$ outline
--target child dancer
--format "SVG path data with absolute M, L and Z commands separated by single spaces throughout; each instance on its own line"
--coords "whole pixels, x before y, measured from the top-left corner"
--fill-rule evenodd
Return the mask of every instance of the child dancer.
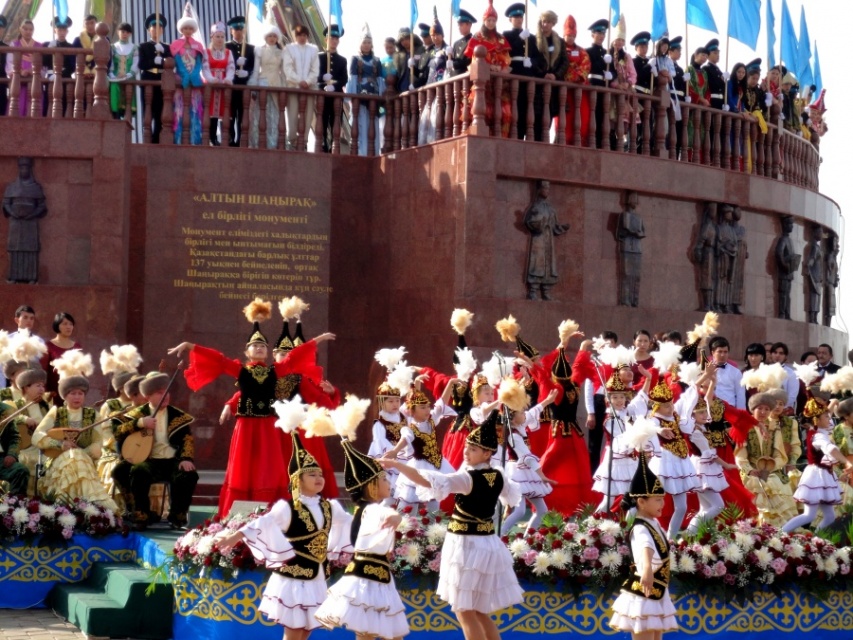
M 514 508 L 503 524 L 501 533 L 508 532 L 526 515 L 525 500 L 531 504 L 532 516 L 526 527 L 527 532 L 536 531 L 548 509 L 543 498 L 551 493 L 553 481 L 546 477 L 539 464 L 539 458 L 529 450 L 527 431 L 539 429 L 539 421 L 544 409 L 553 403 L 559 393 L 554 388 L 542 402 L 529 409 L 525 410 L 528 401 L 527 392 L 522 383 L 509 377 L 501 383 L 499 396 L 500 402 L 507 406 L 511 424 L 507 449 L 506 476 L 518 485 L 523 497 L 521 504 Z M 500 465 L 503 444 L 492 459 L 495 466 Z
M 388 558 L 394 547 L 396 528 L 403 517 L 382 502 L 391 498 L 392 485 L 386 473 L 376 460 L 359 452 L 348 439 L 342 439 L 345 458 L 345 486 L 356 506 L 350 535 L 354 548 L 354 557 L 345 570 L 345 575 L 329 589 L 326 600 L 317 611 L 316 618 L 326 627 L 344 627 L 354 632 L 359 639 L 373 638 L 394 639 L 410 633 L 404 606 L 397 591 Z
M 418 469 L 393 460 L 381 460 L 382 465 L 387 468 L 396 467 L 407 480 L 433 492 L 437 501 L 455 493 L 455 505 L 442 549 L 440 572 L 437 594 L 443 600 L 449 603 L 459 622 L 466 640 L 497 640 L 500 636 L 491 614 L 521 602 L 524 596 L 513 569 L 511 554 L 496 534 L 493 518 L 498 500 L 511 505 L 519 504 L 521 496 L 517 486 L 506 478 L 501 471 L 490 466 L 490 461 L 498 446 L 496 428 L 497 412 L 469 434 L 464 451 L 464 467 L 448 474 L 434 470 Z
M 324 486 L 323 471 L 313 456 L 304 448 L 297 432 L 292 430 L 293 448 L 288 470 L 291 478 L 292 498 L 277 501 L 269 512 L 219 540 L 218 547 L 222 553 L 227 553 L 237 542 L 244 540 L 258 561 L 263 561 L 272 572 L 259 609 L 270 619 L 285 627 L 284 640 L 307 640 L 312 630 L 320 626 L 314 614 L 326 598 L 327 558 L 333 553 L 352 552 L 348 537 L 352 517 L 344 511 L 338 502 L 320 497 Z
M 841 453 L 849 459 L 853 458 L 853 398 L 848 398 L 839 402 L 835 410 L 836 415 L 840 418 L 840 423 L 836 425 L 833 431 L 833 442 L 838 446 Z M 843 499 L 845 504 L 853 503 L 853 487 L 850 483 L 849 476 L 847 482 L 843 483 Z
M 628 422 L 647 413 L 648 409 L 648 394 L 652 376 L 641 364 L 638 369 L 644 378 L 644 386 L 633 399 L 629 400 L 633 392 L 630 386 L 625 385 L 619 372 L 626 371 L 633 375 L 626 363 L 616 367 L 605 385 L 607 392 L 606 396 L 609 406 L 604 422 L 604 427 L 609 437 L 601 462 L 594 476 L 593 491 L 603 494 L 603 499 L 596 508 L 597 512 L 610 511 L 617 497 L 627 492 L 636 469 L 637 463 L 633 447 L 626 439 L 626 428 Z
M 377 418 L 373 425 L 372 434 L 372 440 L 368 453 L 373 459 L 382 457 L 399 443 L 401 431 L 406 425 L 406 418 L 400 413 L 401 403 L 401 394 L 399 389 L 392 385 L 387 377 L 379 386 L 376 395 L 379 406 L 379 410 Z M 405 353 L 405 349 L 401 348 L 397 349 L 381 349 L 375 354 L 375 358 L 389 373 L 397 367 Z M 388 470 L 387 478 L 391 486 L 391 496 L 387 497 L 386 505 L 390 507 L 393 503 L 394 490 L 398 474 L 395 470 Z
M 668 589 L 670 566 L 669 544 L 666 535 L 657 519 L 662 513 L 666 492 L 659 478 L 650 470 L 646 460 L 645 453 L 641 452 L 639 464 L 628 493 L 623 497 L 621 505 L 625 510 L 636 507 L 637 515 L 629 532 L 631 559 L 631 572 L 613 606 L 614 614 L 609 623 L 616 630 L 630 632 L 635 640 L 660 640 L 664 631 L 677 630 L 676 613 Z
M 830 438 L 832 423 L 828 408 L 810 397 L 803 411 L 803 417 L 808 420 L 809 431 L 806 436 L 806 453 L 808 465 L 803 473 L 796 491 L 793 496 L 796 501 L 804 504 L 804 513 L 792 518 L 782 527 L 782 531 L 790 533 L 799 527 L 804 527 L 813 522 L 819 512 L 822 516 L 821 527 L 826 528 L 835 521 L 834 505 L 842 504 L 842 489 L 832 470 L 834 463 L 842 464 L 847 474 L 853 469 L 853 463 L 844 456 Z

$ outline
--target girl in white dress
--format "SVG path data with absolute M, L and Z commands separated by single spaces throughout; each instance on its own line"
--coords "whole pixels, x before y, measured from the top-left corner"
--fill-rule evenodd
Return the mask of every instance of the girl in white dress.
M 459 622 L 466 640 L 491 640 L 501 637 L 491 614 L 523 602 L 523 593 L 513 569 L 513 561 L 509 551 L 496 534 L 493 518 L 498 501 L 515 506 L 522 498 L 517 486 L 499 470 L 490 466 L 491 457 L 497 449 L 497 411 L 491 417 L 468 435 L 463 455 L 464 463 L 461 469 L 447 474 L 434 470 L 421 470 L 394 460 L 381 460 L 385 468 L 397 468 L 402 475 L 421 488 L 431 490 L 438 501 L 455 493 L 455 504 L 442 549 L 439 581 L 437 591 L 438 597 L 449 603 Z
M 632 445 L 626 440 L 627 423 L 648 413 L 648 394 L 652 376 L 642 365 L 638 365 L 638 370 L 645 379 L 644 386 L 629 403 L 629 399 L 633 392 L 622 380 L 620 374 L 621 370 L 632 371 L 626 364 L 614 370 L 605 385 L 607 392 L 606 397 L 609 407 L 603 424 L 610 440 L 605 448 L 601 462 L 593 477 L 593 491 L 603 494 L 602 500 L 596 508 L 596 512 L 608 512 L 612 507 L 617 497 L 628 491 L 637 466 L 637 459 Z M 612 451 L 612 475 L 611 471 L 611 449 Z
M 377 389 L 376 396 L 379 407 L 379 412 L 372 429 L 372 440 L 367 454 L 373 458 L 380 458 L 393 449 L 400 441 L 400 434 L 407 421 L 401 412 L 401 393 L 397 386 L 390 384 L 386 373 L 386 378 Z M 381 349 L 375 355 L 375 359 L 387 370 L 388 374 L 398 365 L 405 352 L 403 348 L 397 349 Z M 387 476 L 391 486 L 391 496 L 385 500 L 386 506 L 393 506 L 396 482 L 399 474 L 394 470 L 388 470 Z
M 315 615 L 326 628 L 344 627 L 356 633 L 359 640 L 371 638 L 396 639 L 408 634 L 409 630 L 404 607 L 396 588 L 388 558 L 394 547 L 396 529 L 403 517 L 392 508 L 383 505 L 383 501 L 391 497 L 391 484 L 386 473 L 376 461 L 359 451 L 345 438 L 342 442 L 345 455 L 345 485 L 356 507 L 350 536 L 354 547 L 354 557 L 345 570 L 345 575 L 328 590 L 327 598 Z
M 621 507 L 626 510 L 636 507 L 637 515 L 629 532 L 631 556 L 630 574 L 622 586 L 621 592 L 612 606 L 614 613 L 609 625 L 616 630 L 630 632 L 634 640 L 660 640 L 664 631 L 677 630 L 676 612 L 668 590 L 671 560 L 666 535 L 657 519 L 662 513 L 666 492 L 659 478 L 649 469 L 644 452 L 641 452 L 638 467 L 628 492 L 623 496 Z
M 835 521 L 834 506 L 842 503 L 842 489 L 832 470 L 833 465 L 837 463 L 844 465 L 845 472 L 849 473 L 853 465 L 840 451 L 831 439 L 832 420 L 828 407 L 812 398 L 807 401 L 802 415 L 808 422 L 809 429 L 805 439 L 805 445 L 808 464 L 801 477 L 793 498 L 804 505 L 804 513 L 792 518 L 782 526 L 782 531 L 789 532 L 812 523 L 820 512 L 822 517 L 820 526 L 825 529 Z
M 240 540 L 244 540 L 255 558 L 273 572 L 265 589 L 259 610 L 270 619 L 285 627 L 284 640 L 307 640 L 312 630 L 320 626 L 315 616 L 317 610 L 326 598 L 327 560 L 334 554 L 353 551 L 348 536 L 352 518 L 336 501 L 330 501 L 321 497 L 324 481 L 322 469 L 312 455 L 304 449 L 297 431 L 291 433 L 293 440 L 293 452 L 289 466 L 293 498 L 277 501 L 269 512 L 219 540 L 218 547 L 225 554 Z M 329 540 L 325 549 L 318 551 L 316 542 L 325 537 Z

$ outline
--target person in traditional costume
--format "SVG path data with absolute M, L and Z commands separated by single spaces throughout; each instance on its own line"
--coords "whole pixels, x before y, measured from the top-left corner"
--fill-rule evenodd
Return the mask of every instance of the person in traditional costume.
M 33 73 L 33 53 L 22 53 L 21 57 L 20 86 L 18 108 L 18 114 L 8 114 L 26 117 L 30 114 L 30 96 L 29 89 Z M 18 38 L 7 46 L 21 48 L 35 48 L 42 47 L 42 44 L 33 39 L 34 27 L 32 20 L 26 19 L 20 25 Z M 5 70 L 7 77 L 11 78 L 14 70 L 14 54 L 6 54 Z M 42 78 L 46 77 L 47 69 L 41 67 Z M 41 112 L 41 105 L 36 108 Z
M 650 469 L 645 454 L 641 452 L 638 466 L 630 488 L 623 498 L 621 505 L 625 510 L 636 508 L 637 515 L 628 533 L 630 544 L 630 574 L 623 584 L 619 595 L 613 605 L 614 613 L 608 624 L 616 631 L 631 632 L 633 640 L 659 640 L 664 632 L 677 630 L 676 612 L 668 588 L 671 572 L 670 546 L 665 533 L 658 519 L 662 513 L 666 492 L 661 481 Z
M 17 383 L 17 377 L 22 373 L 32 367 L 28 361 L 18 361 L 14 359 L 10 359 L 3 363 L 3 369 L 4 375 L 10 386 L 0 389 L 0 401 L 8 403 L 14 402 L 18 400 L 22 397 L 22 392 Z
M 97 16 L 90 13 L 84 17 L 84 28 L 74 40 L 71 46 L 75 48 L 93 49 L 96 33 L 96 28 L 99 20 Z M 95 76 L 95 62 L 93 54 L 87 54 L 85 58 L 85 75 L 90 76 Z
M 94 372 L 91 357 L 78 350 L 69 350 L 51 364 L 59 373 L 59 396 L 64 402 L 63 406 L 54 406 L 46 414 L 34 432 L 32 442 L 52 458 L 41 487 L 41 494 L 61 496 L 70 499 L 78 498 L 95 503 L 109 510 L 117 511 L 117 506 L 98 477 L 95 461 L 101 456 L 101 436 L 93 427 L 97 420 L 97 409 L 85 405 L 85 398 L 90 386 L 87 377 Z M 58 439 L 49 433 L 54 428 L 65 430 L 64 437 Z
M 132 41 L 133 27 L 127 23 L 122 23 L 119 27 L 119 40 L 112 45 L 112 54 L 108 74 L 108 79 L 110 83 L 110 109 L 115 119 L 123 119 L 126 109 L 126 91 L 123 82 L 127 80 L 134 80 L 139 70 L 139 49 Z M 134 96 L 131 101 L 132 110 L 135 114 L 136 109 L 135 88 L 134 89 Z
M 485 62 L 489 65 L 492 73 L 506 73 L 510 63 L 510 45 L 506 38 L 496 30 L 498 16 L 491 0 L 489 0 L 489 5 L 483 16 L 483 25 L 479 31 L 471 37 L 462 56 L 473 60 L 476 47 L 482 45 L 486 50 Z M 510 101 L 510 82 L 506 78 L 502 85 L 502 90 L 500 98 L 501 109 L 500 120 L 500 127 L 501 137 L 509 138 L 512 113 Z M 491 129 L 495 131 L 496 117 L 494 110 L 494 82 L 488 81 L 486 88 L 486 121 Z M 469 99 L 473 113 L 474 103 L 472 87 Z
M 184 110 L 188 108 L 190 130 L 189 135 L 190 145 L 200 145 L 202 140 L 203 94 L 201 88 L 203 84 L 203 69 L 207 56 L 207 52 L 203 44 L 193 37 L 199 30 L 198 22 L 193 16 L 194 12 L 191 3 L 187 2 L 183 16 L 176 24 L 181 37 L 169 44 L 171 53 L 175 60 L 175 71 L 177 90 L 174 96 L 174 116 L 173 127 L 175 144 L 181 144 L 184 124 Z M 184 105 L 184 89 L 190 88 L 190 105 Z
M 848 398 L 838 403 L 834 410 L 840 420 L 833 429 L 832 438 L 833 442 L 847 459 L 853 461 L 853 398 Z M 853 504 L 853 479 L 848 475 L 842 485 L 843 493 L 843 501 L 844 505 Z
M 804 505 L 804 513 L 792 518 L 782 526 L 782 531 L 789 533 L 800 527 L 804 527 L 813 522 L 819 513 L 821 517 L 820 527 L 827 528 L 836 520 L 835 505 L 842 504 L 842 487 L 833 472 L 833 465 L 838 464 L 843 465 L 845 478 L 853 472 L 853 462 L 846 458 L 831 439 L 832 419 L 831 413 L 826 405 L 813 397 L 807 401 L 803 414 L 804 419 L 809 420 L 808 431 L 806 437 L 806 453 L 808 464 L 793 495 L 794 500 Z
M 262 33 L 264 44 L 256 48 L 255 53 L 256 58 L 255 65 L 249 84 L 253 86 L 266 87 L 284 87 L 285 83 L 283 60 L 284 56 L 284 50 L 281 44 L 281 33 L 276 25 L 267 25 Z M 267 92 L 266 97 L 266 149 L 274 149 L 278 148 L 279 130 L 279 121 L 281 114 L 278 92 Z M 259 148 L 259 124 L 260 112 L 259 97 L 251 101 L 250 110 L 251 124 L 248 143 L 250 148 Z
M 389 381 L 389 376 L 401 363 L 405 351 L 402 347 L 398 349 L 381 349 L 375 355 L 376 361 L 386 369 L 387 373 L 385 378 L 377 389 L 376 396 L 379 407 L 378 414 L 372 429 L 372 438 L 368 453 L 373 458 L 381 458 L 399 443 L 401 431 L 406 426 L 407 421 L 400 411 L 402 399 L 401 391 Z M 388 470 L 387 474 L 391 487 L 393 497 L 398 473 L 394 470 Z M 387 504 L 393 503 L 393 498 L 389 498 Z
M 187 526 L 189 509 L 198 476 L 194 462 L 194 440 L 190 427 L 194 419 L 191 415 L 169 404 L 170 396 L 169 390 L 170 378 L 167 374 L 155 372 L 147 375 L 140 383 L 140 391 L 147 402 L 123 415 L 120 423 L 115 429 L 116 447 L 119 451 L 128 437 L 135 433 L 144 433 L 154 441 L 150 456 L 145 460 L 134 464 L 124 459 L 115 466 L 112 476 L 126 496 L 132 496 L 136 530 L 144 530 L 157 515 L 150 512 L 149 490 L 154 482 L 168 482 L 170 487 L 170 506 L 168 520 L 173 529 L 183 529 Z
M 443 27 L 439 21 L 436 10 L 434 6 L 434 20 L 430 30 L 433 44 L 425 51 L 422 61 L 425 65 L 426 78 L 424 86 L 440 82 L 445 78 L 449 61 L 452 54 L 452 50 L 449 44 L 445 43 Z M 422 145 L 435 141 L 438 113 L 439 93 L 436 89 L 435 95 L 432 100 L 425 103 L 421 111 L 418 130 L 418 144 Z
M 448 474 L 435 470 L 418 469 L 394 460 L 381 460 L 382 467 L 398 469 L 405 479 L 429 491 L 439 501 L 450 495 L 455 494 L 454 508 L 442 548 L 437 596 L 449 604 L 459 622 L 466 640 L 476 640 L 500 638 L 492 614 L 522 602 L 523 593 L 514 571 L 511 553 L 498 536 L 493 519 L 499 499 L 504 505 L 515 506 L 521 501 L 519 487 L 500 470 L 489 465 L 498 447 L 497 410 L 488 419 L 469 434 L 464 452 L 464 467 Z
M 272 406 L 275 399 L 289 399 L 298 394 L 304 401 L 326 407 L 335 407 L 339 402 L 339 393 L 323 376 L 323 370 L 316 362 L 317 344 L 334 339 L 334 334 L 326 333 L 289 351 L 282 361 L 270 366 L 266 364 L 269 344 L 258 323 L 271 316 L 271 304 L 257 299 L 243 310 L 246 316 L 254 325 L 246 345 L 246 362 L 228 358 L 214 349 L 185 342 L 170 350 L 170 355 L 190 351 L 190 364 L 184 375 L 189 388 L 196 392 L 223 374 L 235 378 L 240 391 L 236 423 L 230 445 L 228 464 L 220 496 L 218 513 L 224 517 L 235 500 L 250 500 L 271 503 L 287 495 L 290 484 L 287 472 L 287 463 L 291 455 L 291 441 L 274 428 L 275 414 Z M 328 495 L 337 495 L 337 489 L 322 438 L 308 438 L 308 448 L 315 460 L 320 460 L 330 477 L 325 484 Z
M 19 431 L 14 421 L 13 415 L 16 410 L 15 404 L 0 403 L 0 495 L 7 494 L 24 496 L 27 492 L 31 473 L 27 466 L 20 461 L 19 457 L 21 440 Z
M 340 424 L 335 420 L 336 429 L 345 428 L 341 433 L 345 459 L 344 476 L 346 488 L 355 506 L 350 536 L 354 554 L 342 577 L 328 589 L 326 599 L 315 614 L 316 619 L 327 628 L 343 627 L 355 633 L 357 638 L 381 638 L 390 640 L 403 637 L 409 633 L 405 609 L 395 584 L 389 558 L 395 547 L 397 528 L 403 517 L 386 503 L 392 496 L 392 485 L 386 472 L 376 460 L 356 449 L 349 437 L 354 437 L 358 423 Z
M 570 83 L 581 85 L 585 85 L 589 83 L 588 79 L 591 72 L 591 63 L 590 56 L 585 49 L 576 44 L 577 30 L 577 23 L 573 15 L 568 15 L 564 23 L 563 28 L 567 60 L 567 68 L 563 78 L 558 78 Z M 575 145 L 574 135 L 576 114 L 578 105 L 574 88 L 568 88 L 566 95 L 565 113 L 566 117 L 566 144 Z M 581 95 L 580 106 L 580 144 L 588 147 L 588 131 L 590 115 L 589 108 L 589 92 L 583 91 Z
M 204 59 L 202 73 L 205 84 L 229 86 L 233 84 L 236 68 L 235 61 L 230 49 L 226 45 L 226 26 L 221 22 L 216 22 L 211 28 L 210 46 Z M 210 114 L 209 137 L 211 146 L 220 146 L 221 142 L 218 130 L 220 120 L 225 116 L 225 91 L 221 89 L 214 89 L 210 96 Z M 236 98 L 242 94 L 233 94 L 232 99 Z M 223 138 L 225 134 L 223 130 L 222 134 Z
M 15 421 L 21 440 L 17 456 L 20 463 L 26 466 L 30 474 L 27 490 L 27 495 L 35 497 L 37 488 L 39 465 L 42 458 L 40 449 L 32 443 L 32 436 L 36 428 L 53 405 L 45 398 L 45 385 L 47 374 L 43 369 L 31 368 L 25 370 L 16 378 L 21 386 L 22 397 L 14 402 L 15 409 L 24 411 L 16 417 Z
M 379 96 L 385 94 L 385 82 L 386 68 L 374 52 L 373 41 L 369 26 L 365 23 L 359 54 L 351 58 L 346 93 L 356 95 Z M 372 155 L 379 155 L 382 148 L 384 125 L 384 115 L 380 115 L 380 108 L 378 103 L 371 101 L 361 101 L 358 116 L 358 154 L 362 156 L 368 155 L 368 145 L 369 129 L 371 120 L 370 113 L 371 104 L 376 107 L 374 119 L 374 149 Z
M 315 614 L 326 598 L 329 559 L 337 554 L 353 552 L 349 537 L 353 519 L 336 500 L 328 500 L 322 496 L 325 480 L 323 469 L 302 443 L 295 423 L 282 424 L 282 430 L 293 429 L 288 435 L 292 440 L 292 455 L 287 467 L 292 497 L 278 500 L 267 513 L 217 541 L 218 549 L 227 554 L 236 543 L 244 541 L 256 560 L 272 572 L 264 590 L 259 610 L 270 620 L 284 627 L 284 640 L 307 640 L 312 630 L 321 626 Z

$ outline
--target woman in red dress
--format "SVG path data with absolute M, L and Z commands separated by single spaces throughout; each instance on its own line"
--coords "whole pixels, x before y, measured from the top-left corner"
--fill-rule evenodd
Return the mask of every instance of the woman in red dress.
M 185 341 L 168 352 L 177 355 L 190 351 L 190 364 L 184 374 L 188 387 L 197 391 L 223 374 L 236 378 L 240 391 L 236 423 L 230 446 L 228 466 L 219 501 L 219 516 L 226 516 L 235 500 L 247 500 L 271 503 L 290 494 L 288 465 L 292 451 L 291 437 L 275 427 L 277 416 L 272 405 L 276 399 L 290 399 L 298 393 L 304 402 L 332 408 L 339 404 L 339 394 L 323 377 L 323 370 L 316 362 L 317 344 L 334 338 L 334 334 L 327 333 L 292 349 L 283 360 L 271 366 L 267 365 L 268 341 L 260 330 L 258 321 L 269 317 L 269 303 L 252 307 L 255 303 L 246 308 L 247 317 L 254 318 L 253 331 L 247 343 L 245 365 L 212 349 Z M 338 497 L 334 471 L 329 462 L 322 438 L 307 438 L 304 442 L 306 448 L 318 461 L 324 472 L 325 486 L 322 493 L 324 497 Z
M 60 358 L 68 351 L 74 349 L 82 349 L 81 345 L 72 338 L 76 323 L 73 317 L 68 312 L 58 312 L 55 317 L 52 326 L 56 336 L 47 342 L 47 352 L 41 360 L 41 366 L 47 373 L 47 381 L 45 385 L 45 391 L 52 392 L 56 406 L 62 406 L 63 402 L 58 393 L 58 373 L 50 363 Z
M 463 55 L 473 61 L 475 48 L 480 45 L 484 46 L 486 50 L 485 60 L 490 66 L 492 73 L 500 73 L 505 74 L 510 62 L 510 44 L 496 28 L 498 16 L 490 0 L 489 5 L 483 16 L 483 25 L 479 32 L 475 33 L 470 39 Z M 505 138 L 509 137 L 512 114 L 510 99 L 510 84 L 508 76 L 503 83 L 501 95 L 501 136 Z M 486 119 L 490 127 L 494 128 L 494 105 L 493 86 L 490 81 L 486 87 Z M 469 100 L 473 113 L 474 96 L 472 87 Z
M 211 45 L 203 64 L 203 76 L 205 84 L 216 86 L 232 85 L 236 67 L 232 52 L 224 46 L 226 41 L 225 26 L 222 22 L 216 22 L 211 29 Z M 209 133 L 210 141 L 213 146 L 220 146 L 220 141 L 217 134 L 219 120 L 224 117 L 225 105 L 225 92 L 221 89 L 215 89 L 211 92 L 210 101 L 210 122 Z M 237 94 L 231 99 L 239 99 L 241 94 Z

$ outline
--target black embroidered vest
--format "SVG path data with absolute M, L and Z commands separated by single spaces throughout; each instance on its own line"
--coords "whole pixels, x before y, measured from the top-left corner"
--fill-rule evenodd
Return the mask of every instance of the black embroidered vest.
M 670 568 L 669 545 L 667 541 L 651 523 L 637 516 L 628 534 L 629 541 L 634 527 L 643 526 L 649 531 L 652 537 L 657 551 L 662 561 L 662 565 L 653 574 L 653 587 L 649 596 L 645 595 L 639 579 L 641 577 L 637 570 L 637 563 L 631 551 L 630 573 L 622 586 L 622 590 L 638 596 L 654 600 L 661 600 L 670 581 Z
M 240 389 L 240 396 L 237 415 L 245 417 L 266 417 L 275 414 L 272 405 L 276 397 L 276 384 L 277 380 L 274 368 L 263 364 L 247 364 L 242 367 L 237 380 L 237 384 Z
M 323 528 L 318 526 L 308 508 L 301 502 L 297 508 L 292 499 L 286 500 L 291 508 L 291 520 L 290 525 L 284 533 L 296 553 L 295 557 L 286 564 L 275 570 L 287 577 L 299 580 L 311 580 L 317 576 L 322 564 L 326 576 L 328 576 L 327 559 L 327 552 L 332 515 L 330 501 L 323 499 L 319 500 L 324 518 Z
M 420 460 L 426 460 L 437 469 L 441 468 L 442 458 L 441 451 L 437 444 L 434 421 L 430 417 L 429 421 L 430 429 L 429 433 L 424 433 L 414 424 L 410 425 L 414 435 L 412 445 L 414 452 L 414 458 Z
M 551 413 L 551 433 L 552 437 L 569 437 L 573 435 L 577 435 L 583 437 L 583 433 L 577 422 L 577 414 L 579 398 L 577 385 L 570 380 L 561 380 L 560 383 L 564 389 L 564 397 L 559 405 L 550 405 Z
M 380 415 L 379 415 L 377 419 L 384 427 L 386 440 L 395 445 L 399 442 L 401 428 L 406 425 L 405 419 L 397 423 L 387 420 Z
M 385 584 L 390 583 L 391 577 L 391 566 L 386 555 L 363 552 L 356 552 L 352 560 L 345 569 L 345 573 L 361 578 Z
M 473 481 L 473 488 L 468 495 L 456 494 L 454 507 L 448 527 L 448 531 L 460 535 L 490 535 L 495 533 L 495 528 L 493 520 L 495 510 L 504 482 L 502 474 L 496 469 L 492 468 L 467 470 Z
M 462 430 L 469 431 L 472 426 L 470 416 L 470 411 L 474 404 L 473 400 L 469 392 L 470 386 L 461 387 L 457 385 L 452 392 L 450 400 L 450 406 L 457 413 L 450 431 L 452 433 Z

